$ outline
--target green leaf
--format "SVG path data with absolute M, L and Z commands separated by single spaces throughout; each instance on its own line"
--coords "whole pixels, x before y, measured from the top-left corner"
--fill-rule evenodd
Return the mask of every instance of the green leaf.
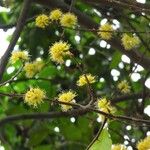
M 115 132 L 113 132 L 115 131 L 110 129 L 115 129 L 116 129 L 120 131 L 122 130 L 122 123 L 121 122 L 111 121 L 110 120 L 109 127 L 108 126 L 109 130 L 110 128 L 109 132 L 111 136 L 112 143 L 117 143 L 115 144 L 119 143 L 123 143 L 124 142 L 122 138 L 120 138 L 120 136 Z
M 34 150 L 52 150 L 53 149 L 51 145 L 41 145 L 35 148 L 32 149 Z
M 35 146 L 39 144 L 48 136 L 49 132 L 49 131 L 46 127 L 42 126 L 38 126 L 36 129 L 32 130 L 32 133 L 31 131 L 30 136 L 28 144 L 30 146 Z
M 121 53 L 118 51 L 117 51 L 113 54 L 112 59 L 112 60 L 110 64 L 110 69 L 115 68 L 116 68 L 119 63 L 121 59 Z
M 9 107 L 6 111 L 7 114 L 9 115 L 13 115 L 26 113 L 30 112 L 28 111 L 21 105 L 11 105 L 13 106 L 9 106 Z
M 77 140 L 81 139 L 82 135 L 82 134 L 79 129 L 79 127 L 72 123 L 71 123 L 69 119 L 63 118 L 62 120 L 61 118 L 61 123 L 60 130 L 63 135 L 64 135 L 65 139 L 75 141 L 73 140 Z
M 91 150 L 111 150 L 111 148 L 112 142 L 109 134 L 107 129 L 103 129 L 103 130 L 98 138 L 98 140 L 94 143 L 90 149 Z
M 0 20 L 1 24 L 6 24 L 7 20 L 8 22 L 8 17 L 6 12 L 1 12 L 0 15 Z
M 39 75 L 38 73 L 39 77 L 46 78 L 51 77 L 55 77 L 57 75 L 58 71 L 56 67 L 51 65 L 50 65 L 46 67 L 40 72 L 39 71 Z

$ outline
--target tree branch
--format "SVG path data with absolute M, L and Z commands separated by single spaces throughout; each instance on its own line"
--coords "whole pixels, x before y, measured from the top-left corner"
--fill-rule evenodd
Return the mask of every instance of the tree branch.
M 0 61 L 0 81 L 2 80 L 3 74 L 7 65 L 7 63 L 12 51 L 13 51 L 15 44 L 16 46 L 16 42 L 17 42 L 21 32 L 23 29 L 27 16 L 27 14 L 28 14 L 31 3 L 31 0 L 25 0 L 23 4 L 23 7 L 20 15 L 18 20 L 16 28 L 13 34 L 13 36 L 7 49 L 5 53 L 2 57 Z
M 143 91 L 138 93 L 133 93 L 129 94 L 116 97 L 115 97 L 111 99 L 110 99 L 112 104 L 113 104 L 124 101 L 132 99 L 138 99 L 143 97 Z M 150 97 L 150 92 L 149 91 L 145 91 L 145 97 Z
M 91 108 L 84 108 L 86 109 L 81 108 L 72 110 L 67 112 L 56 112 L 40 113 L 23 114 L 8 116 L 7 117 L 0 120 L 0 127 L 8 123 L 21 120 L 29 120 L 34 119 L 32 120 L 48 119 L 64 117 L 79 116 L 86 114 L 89 112 L 95 112 L 105 116 L 107 118 L 108 118 L 116 120 L 124 120 L 133 122 L 140 123 L 140 124 L 143 123 L 147 125 L 150 125 L 150 121 L 148 120 L 141 119 L 129 117 L 127 116 L 117 116 L 110 114 L 104 112 L 90 107 Z M 71 104 L 66 104 L 69 105 L 73 105 Z
M 145 4 L 137 3 L 136 1 L 134 2 L 130 0 L 82 0 L 85 2 L 91 4 L 101 5 L 105 5 L 116 8 L 126 9 L 133 10 L 137 12 L 137 11 L 144 12 L 148 14 L 150 14 L 150 6 L 149 4 Z
M 5 118 L 0 120 L 0 127 L 1 127 L 6 124 L 12 122 L 22 120 L 29 120 L 34 119 L 32 120 L 48 119 L 57 118 L 64 117 L 79 116 L 83 115 L 88 111 L 83 109 L 77 109 L 79 110 L 74 110 L 66 112 L 57 112 L 41 113 L 37 113 L 27 114 L 15 115 L 9 116 Z
M 0 29 L 7 30 L 16 26 L 17 25 L 16 21 L 15 23 L 5 24 L 0 24 Z M 33 21 L 34 21 L 35 17 L 34 15 L 33 17 L 26 19 L 25 24 L 27 24 Z

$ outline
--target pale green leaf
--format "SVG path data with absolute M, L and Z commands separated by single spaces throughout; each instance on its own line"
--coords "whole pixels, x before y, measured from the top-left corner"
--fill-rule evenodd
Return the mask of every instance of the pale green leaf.
M 111 150 L 111 148 L 112 142 L 109 134 L 107 129 L 103 129 L 103 130 L 100 135 L 97 141 L 95 141 L 95 143 L 91 146 L 90 150 Z

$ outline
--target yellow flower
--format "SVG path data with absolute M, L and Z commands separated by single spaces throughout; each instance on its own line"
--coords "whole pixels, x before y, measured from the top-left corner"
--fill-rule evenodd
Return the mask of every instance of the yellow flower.
M 35 75 L 36 71 L 35 64 L 31 63 L 26 63 L 24 67 L 25 73 L 26 71 L 26 76 L 27 78 L 31 78 Z
M 115 108 L 111 106 L 110 102 L 105 98 L 100 98 L 102 99 L 98 99 L 97 102 L 97 107 L 100 111 L 110 114 L 108 113 L 113 114 L 115 112 Z M 99 113 L 99 117 L 103 120 L 104 120 L 104 116 L 100 114 Z
M 79 86 L 83 86 L 87 84 L 89 82 L 90 84 L 96 82 L 95 78 L 96 77 L 90 74 L 84 74 L 80 76 L 78 81 L 77 82 L 78 87 Z M 87 81 L 88 78 L 88 82 Z M 87 78 L 86 79 L 86 77 L 87 77 Z
M 46 28 L 49 24 L 49 17 L 47 15 L 43 14 L 42 14 L 38 16 L 37 17 L 35 21 L 37 27 L 45 29 L 43 28 Z
M 58 101 L 63 102 L 71 103 L 75 103 L 74 97 L 75 98 L 77 96 L 76 93 L 70 90 L 67 92 L 62 92 L 62 93 L 58 95 Z M 63 111 L 67 111 L 72 108 L 72 106 L 63 104 L 61 104 L 61 107 Z
M 122 39 L 121 40 L 123 45 L 126 50 L 129 50 L 134 48 L 140 44 L 140 41 L 138 37 L 136 36 L 130 36 L 127 34 L 123 34 Z
M 72 27 L 76 25 L 77 23 L 77 18 L 74 14 L 70 13 L 67 13 L 63 15 L 60 21 L 61 26 L 70 27 Z
M 37 71 L 37 72 L 41 71 L 41 70 L 44 66 L 45 65 L 43 61 L 42 60 L 38 60 L 32 63 L 34 64 Z
M 99 30 L 98 33 L 99 36 L 103 39 L 108 40 L 112 38 L 112 33 L 113 35 L 112 31 L 113 33 L 113 27 L 108 23 L 105 24 L 101 26 L 100 26 L 98 30 Z
M 25 95 L 24 100 L 25 104 L 26 102 L 29 106 L 38 107 L 36 106 L 40 104 L 44 101 L 43 100 L 46 96 L 45 97 L 45 92 L 42 90 L 38 88 L 32 88 L 28 91 L 27 92 Z
M 139 142 L 138 141 L 137 148 L 139 150 L 150 150 L 150 136 L 147 136 L 147 137 Z
M 57 21 L 61 18 L 62 14 L 62 11 L 60 9 L 56 9 L 52 11 L 51 10 L 49 18 L 53 21 Z
M 98 109 L 102 111 L 103 109 L 105 113 L 113 113 L 114 112 L 114 108 L 112 107 L 109 101 L 105 98 L 100 98 L 102 99 L 98 99 L 97 105 Z
M 56 42 L 50 47 L 49 51 L 51 59 L 55 62 L 60 64 L 64 63 L 64 57 L 68 55 L 71 55 L 70 51 L 69 53 L 70 45 L 68 43 L 61 41 L 57 42 Z
M 12 63 L 14 63 L 18 61 L 19 60 L 25 61 L 29 60 L 29 57 L 27 52 L 25 51 L 14 51 L 14 53 L 13 51 L 10 59 Z
M 118 144 L 115 145 L 114 144 L 111 150 L 127 150 L 127 149 L 124 145 Z
M 27 78 L 31 78 L 37 73 L 40 71 L 41 71 L 42 67 L 44 66 L 44 62 L 42 61 L 35 61 L 31 63 L 26 63 L 24 67 L 25 73 L 26 71 L 26 76 Z
M 122 92 L 120 93 L 124 93 L 125 94 L 130 92 L 130 88 L 129 83 L 125 80 L 124 80 L 120 82 L 117 87 L 118 87 L 118 89 Z

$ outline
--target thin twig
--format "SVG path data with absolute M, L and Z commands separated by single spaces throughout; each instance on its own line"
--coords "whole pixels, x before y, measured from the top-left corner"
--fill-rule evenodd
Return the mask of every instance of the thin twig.
M 75 2 L 75 0 L 71 0 L 70 9 L 69 7 L 69 11 L 70 13 Z
M 107 121 L 107 118 L 105 118 L 100 128 L 99 129 L 99 130 L 94 138 L 91 142 L 87 147 L 86 150 L 89 150 L 91 146 L 95 143 L 96 139 L 97 141 L 99 137 Z
M 4 93 L 0 92 L 0 96 L 5 96 L 14 98 L 12 97 L 19 97 L 17 98 L 23 97 L 23 94 L 19 94 L 11 93 Z
M 16 80 L 13 80 L 17 77 L 22 70 L 24 66 L 23 64 L 18 70 L 15 75 L 10 78 L 9 80 L 5 81 L 2 83 L 0 83 L 0 86 L 7 85 L 5 84 L 10 83 Z
M 76 28 L 62 26 L 62 28 L 67 29 L 78 31 L 92 32 L 104 32 L 108 33 L 106 32 L 113 33 L 133 33 L 146 34 L 144 33 L 149 34 L 150 34 L 150 31 L 132 31 L 134 30 L 128 31 L 124 31 L 114 30 L 116 31 L 108 30 L 102 30 L 91 28 L 93 29 L 88 28 L 87 30 L 87 28 L 75 27 Z
M 17 25 L 16 21 L 15 23 L 7 24 L 0 24 L 0 29 L 2 29 L 6 31 L 7 30 L 16 26 Z M 25 24 L 31 23 L 33 21 L 35 21 L 33 20 L 37 17 L 36 16 L 32 16 L 34 17 L 28 18 L 25 22 Z
M 91 108 L 87 108 L 90 110 L 94 112 L 96 112 L 108 118 L 116 120 L 124 120 L 138 123 L 144 123 L 148 125 L 150 125 L 150 120 L 146 120 L 132 117 L 125 116 L 119 115 L 115 115 L 109 114 L 104 112 L 90 107 Z

